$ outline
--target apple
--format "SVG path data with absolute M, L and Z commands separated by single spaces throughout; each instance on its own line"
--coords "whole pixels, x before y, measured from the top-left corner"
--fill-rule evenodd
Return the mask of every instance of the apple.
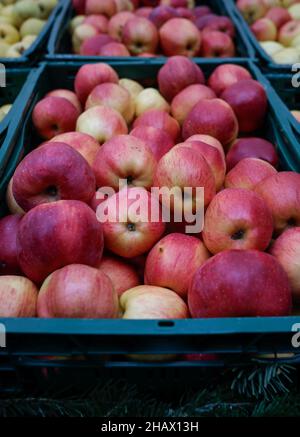
M 251 29 L 255 36 L 258 41 L 275 41 L 277 37 L 277 29 L 275 24 L 271 19 L 267 18 L 261 18 L 253 23 L 251 27 Z
M 298 110 L 295 110 L 291 111 L 291 113 L 299 123 L 300 121 L 300 111 Z
M 206 27 L 217 18 L 219 17 L 219 16 L 213 13 L 211 13 L 200 17 L 196 17 L 195 23 L 198 29 L 202 32 L 204 29 Z
M 188 310 L 184 301 L 174 292 L 166 288 L 147 285 L 141 285 L 128 290 L 121 295 L 120 302 L 120 306 L 123 313 L 123 319 L 183 319 L 188 318 Z M 160 356 L 155 355 L 156 359 Z
M 226 157 L 227 169 L 228 171 L 232 169 L 237 163 L 246 158 L 258 158 L 265 161 L 269 163 L 275 167 L 278 163 L 278 156 L 274 145 L 268 141 L 264 139 L 256 137 L 248 137 L 243 138 L 239 138 L 232 144 L 228 153 Z
M 122 178 L 130 186 L 144 187 L 148 189 L 152 186 L 154 173 L 156 169 L 157 162 L 152 152 L 145 142 L 133 136 L 127 135 L 117 135 L 102 145 L 97 154 L 94 163 L 93 168 L 96 179 L 97 187 L 111 187 L 117 191 Z
M 98 106 L 103 106 L 111 108 L 119 112 L 123 117 L 126 123 L 130 123 L 134 117 L 135 111 L 135 107 L 134 102 L 130 95 L 128 91 L 118 84 L 112 83 L 103 83 L 95 87 L 89 95 L 86 101 L 85 108 L 87 110 L 93 107 Z
M 172 149 L 159 160 L 156 172 L 154 179 L 153 186 L 158 188 L 166 187 L 170 189 L 177 187 L 181 188 L 180 192 L 175 192 L 173 196 L 161 196 L 161 202 L 166 207 L 171 207 L 171 211 L 182 214 L 182 212 L 198 212 L 199 208 L 202 208 L 210 203 L 216 192 L 216 186 L 214 176 L 210 167 L 203 155 L 194 149 L 183 144 Z M 193 189 L 190 197 L 182 196 L 182 189 L 189 187 Z M 202 201 L 201 194 L 194 189 L 201 186 L 204 190 L 204 206 Z
M 286 228 L 300 225 L 300 174 L 286 171 L 287 172 L 280 172 L 263 180 L 255 187 L 255 191 L 263 198 L 270 209 L 272 213 L 273 217 L 275 231 L 277 235 L 281 234 Z
M 300 34 L 298 34 L 292 41 L 291 46 L 298 49 L 299 51 L 300 43 Z
M 0 23 L 0 40 L 8 44 L 12 44 L 17 43 L 20 39 L 20 35 L 16 28 L 10 24 L 6 23 Z
M 213 99 L 209 100 L 204 100 L 197 103 L 189 113 L 183 125 L 182 133 L 184 140 L 196 134 L 201 134 L 213 136 L 225 146 L 229 144 L 236 139 L 238 132 L 238 122 L 231 106 L 223 100 L 219 99 Z
M 202 34 L 202 40 L 201 53 L 203 57 L 211 58 L 218 57 L 235 57 L 235 47 L 233 41 L 230 36 L 225 33 L 218 31 L 209 30 L 205 30 Z
M 68 132 L 70 133 L 61 134 L 51 139 L 50 142 L 55 142 L 64 143 L 72 147 L 86 159 L 90 166 L 92 166 L 96 155 L 99 149 L 99 143 L 90 135 L 78 132 Z
M 135 15 L 139 17 L 148 18 L 149 18 L 151 11 L 152 13 L 153 7 L 140 7 L 142 8 L 138 8 L 135 12 Z
M 277 260 L 283 268 L 287 274 L 291 285 L 293 298 L 295 302 L 300 303 L 300 278 L 299 271 L 300 249 L 300 227 L 294 227 L 283 232 L 281 236 L 275 240 L 271 247 L 270 252 Z
M 237 6 L 240 11 L 247 22 L 247 23 L 252 24 L 257 20 L 265 16 L 266 12 L 267 12 L 268 8 L 263 1 L 259 0 L 238 0 L 237 2 Z
M 118 299 L 117 294 L 109 277 L 104 273 L 96 268 L 80 264 L 73 264 L 60 268 L 49 275 L 43 283 L 38 296 L 37 307 L 38 318 L 59 318 L 102 319 L 112 319 L 118 317 Z
M 98 35 L 98 31 L 95 27 L 90 24 L 86 23 L 82 23 L 75 28 L 73 33 L 72 36 L 72 43 L 73 51 L 78 54 L 79 54 L 83 43 L 87 40 L 97 35 Z
M 163 238 L 152 248 L 147 257 L 145 269 L 145 284 L 171 289 L 184 299 L 186 298 L 189 285 L 197 269 L 208 259 L 210 255 L 203 243 L 199 239 L 192 236 L 185 235 L 178 233 L 174 233 L 168 235 Z
M 207 23 L 203 28 L 204 31 L 210 30 L 211 31 L 219 31 L 224 33 L 228 35 L 229 37 L 234 38 L 235 36 L 235 28 L 233 23 L 231 19 L 226 16 L 216 16 L 210 18 Z
M 205 78 L 201 68 L 194 63 L 189 59 L 184 56 L 174 56 L 169 58 L 163 67 L 159 70 L 158 77 L 158 81 L 160 93 L 170 102 L 178 93 L 188 86 L 194 84 L 205 84 Z
M 159 29 L 163 24 L 172 18 L 177 17 L 178 15 L 178 10 L 172 7 L 168 6 L 156 6 L 151 12 L 148 17 L 151 22 Z
M 277 173 L 276 169 L 269 163 L 263 160 L 256 158 L 245 158 L 238 162 L 236 166 L 226 175 L 225 182 L 225 188 L 243 188 L 251 190 L 254 189 L 257 184 L 266 178 L 273 175 Z
M 144 89 L 142 85 L 141 85 L 136 81 L 131 79 L 125 78 L 123 78 L 119 80 L 119 85 L 126 89 L 129 93 L 134 101 L 136 97 L 137 97 L 140 92 Z
M 154 88 L 146 88 L 140 92 L 135 99 L 135 113 L 137 117 L 138 117 L 145 112 L 154 109 L 158 109 L 163 110 L 170 113 L 170 107 L 168 103 L 160 93 Z
M 101 259 L 103 250 L 103 233 L 101 224 L 97 220 L 95 213 L 89 206 L 82 202 L 75 200 L 62 200 L 58 201 L 39 205 L 28 212 L 22 219 L 19 226 L 17 237 L 19 248 L 19 262 L 22 270 L 26 275 L 30 279 L 37 283 L 41 282 L 51 273 L 60 268 L 70 264 L 84 264 L 92 266 L 98 265 Z
M 140 116 L 135 119 L 133 126 L 135 128 L 141 126 L 149 126 L 157 128 L 163 130 L 171 136 L 174 142 L 178 140 L 180 133 L 180 127 L 177 121 L 166 112 L 162 110 L 158 109 L 152 109 L 145 112 L 143 112 Z
M 109 22 L 106 16 L 99 14 L 95 14 L 97 15 L 90 15 L 85 17 L 83 21 L 84 24 L 89 24 L 95 27 L 99 34 L 100 33 L 107 33 L 108 31 L 108 24 Z
M 46 24 L 46 22 L 47 21 L 36 18 L 29 18 L 22 24 L 19 31 L 20 33 L 21 38 L 23 38 L 28 35 L 38 35 Z
M 13 182 L 13 178 L 11 178 L 8 185 L 6 193 L 6 202 L 8 209 L 9 210 L 11 214 L 17 214 L 21 216 L 25 214 L 25 212 L 17 203 L 13 195 L 12 188 Z
M 176 8 L 182 7 L 186 8 L 190 8 L 190 9 L 194 8 L 195 4 L 195 0 L 160 0 L 160 4 L 163 5 L 169 5 Z M 146 1 L 144 0 L 143 0 L 144 2 Z M 150 0 L 145 0 L 148 1 Z
M 86 0 L 85 9 L 85 14 L 88 15 L 98 14 L 102 14 L 108 17 L 110 17 L 117 13 L 117 9 L 115 1 L 116 0 L 101 0 L 99 3 L 99 0 Z
M 298 20 L 293 20 L 289 21 L 280 28 L 278 38 L 279 43 L 280 43 L 284 46 L 290 46 L 294 38 L 300 34 L 300 21 Z
M 115 42 L 113 38 L 106 34 L 98 34 L 96 35 L 86 39 L 82 44 L 80 48 L 80 54 L 84 56 L 99 56 L 100 50 L 101 50 L 103 46 L 107 45 L 108 43 Z
M 50 139 L 59 134 L 75 130 L 76 121 L 80 113 L 78 109 L 70 101 L 65 98 L 61 97 L 48 96 L 39 101 L 34 107 L 32 115 L 32 120 L 35 128 L 40 136 L 44 139 Z
M 96 106 L 87 110 L 81 114 L 77 120 L 76 131 L 88 134 L 95 138 L 100 144 L 102 144 L 111 138 L 116 135 L 127 134 L 128 130 L 126 123 L 124 119 L 119 112 L 112 108 L 104 106 Z
M 17 235 L 19 224 L 21 220 L 22 216 L 16 214 L 12 215 L 8 215 L 0 220 L 0 239 L 1 243 L 0 250 L 0 275 L 16 275 L 21 273 L 20 268 L 18 261 L 18 254 Z
M 118 296 L 121 296 L 125 291 L 137 286 L 140 285 L 140 281 L 138 275 L 133 266 L 128 263 L 117 257 L 109 256 L 104 256 L 99 264 L 98 269 L 103 273 L 109 277 Z
M 291 19 L 300 20 L 300 7 L 299 3 L 291 5 L 288 9 L 288 12 L 291 17 Z
M 251 79 L 251 75 L 246 68 L 238 65 L 232 64 L 222 64 L 216 68 L 210 76 L 208 80 L 208 85 L 219 97 L 223 91 L 232 85 L 242 80 Z
M 94 88 L 96 86 L 106 82 L 118 83 L 119 78 L 117 74 L 110 65 L 103 63 L 97 63 L 95 64 L 86 64 L 81 67 L 78 71 L 75 78 L 75 84 L 74 82 L 75 91 L 81 103 L 84 104 L 88 96 Z
M 57 200 L 66 199 L 80 200 L 87 203 L 91 202 L 95 189 L 95 178 L 91 168 L 84 158 L 72 147 L 64 143 L 56 142 L 48 142 L 31 152 L 20 162 L 15 171 L 13 178 L 13 183 L 12 187 L 13 195 L 18 205 L 23 209 L 27 211 L 42 203 L 56 202 Z
M 85 8 L 86 0 L 72 0 L 72 6 L 75 11 L 78 15 L 80 14 L 84 14 L 85 12 Z
M 279 7 L 273 7 L 271 8 L 270 8 L 265 16 L 265 18 L 272 20 L 278 30 L 285 24 L 289 21 L 293 19 L 293 18 L 289 12 L 285 8 Z
M 140 139 L 146 144 L 153 154 L 156 160 L 159 161 L 162 156 L 166 153 L 174 146 L 174 142 L 171 136 L 166 132 L 161 129 L 155 127 L 149 126 L 136 126 L 129 134 Z
M 69 26 L 69 30 L 72 36 L 76 27 L 82 24 L 83 24 L 84 18 L 85 20 L 85 15 L 75 15 L 70 21 Z
M 251 79 L 237 82 L 226 89 L 221 95 L 221 99 L 225 100 L 233 109 L 237 118 L 240 132 L 248 133 L 256 130 L 262 127 L 267 113 L 268 103 L 266 92 L 263 86 L 258 81 Z
M 115 42 L 111 42 L 102 46 L 99 52 L 99 56 L 112 57 L 116 57 L 114 56 L 121 57 L 126 57 L 130 56 L 130 54 L 125 45 Z
M 7 275 L 3 276 L 0 276 L 0 318 L 13 317 L 36 317 L 36 310 L 38 291 L 34 283 L 22 276 Z
M 207 15 L 212 14 L 212 11 L 210 7 L 208 6 L 196 6 L 193 10 L 195 17 L 199 17 Z
M 133 258 L 148 252 L 161 237 L 165 230 L 165 225 L 160 215 L 160 208 L 158 200 L 144 188 L 140 187 L 124 188 L 117 193 L 107 198 L 97 209 L 97 217 L 102 224 L 102 228 L 104 233 L 105 247 L 113 253 L 126 258 Z M 150 219 L 157 213 L 158 216 L 156 221 Z M 105 220 L 101 217 L 105 214 Z M 140 208 L 137 208 L 137 201 Z
M 132 12 L 126 11 L 122 11 L 113 16 L 109 21 L 108 28 L 108 33 L 111 37 L 120 42 L 122 41 L 124 27 L 127 21 L 131 19 L 135 16 Z
M 185 142 L 198 141 L 199 141 L 214 147 L 218 150 L 224 159 L 225 159 L 225 154 L 224 149 L 221 143 L 215 138 L 211 136 L 207 135 L 202 135 L 198 134 L 200 135 L 193 135 L 185 140 Z
M 195 21 L 195 17 L 193 12 L 194 11 L 186 7 L 179 7 L 175 9 L 178 17 L 185 18 L 193 22 Z
M 245 317 L 286 316 L 290 314 L 292 305 L 291 290 L 287 275 L 276 259 L 270 255 L 256 250 L 229 250 L 220 253 L 211 258 L 198 269 L 195 274 L 188 291 L 188 304 L 190 312 L 193 318 Z
M 128 49 L 132 54 L 136 55 L 147 52 L 148 53 L 155 53 L 159 42 L 158 32 L 155 26 L 151 21 L 146 18 L 140 17 L 135 16 L 134 18 L 128 20 L 125 24 L 123 28 L 123 32 L 122 41 Z
M 72 103 L 78 111 L 80 114 L 82 110 L 81 104 L 77 96 L 73 91 L 66 89 L 56 89 L 47 93 L 45 97 L 61 97 L 66 99 Z
M 275 53 L 272 58 L 276 62 L 274 63 L 283 64 L 291 64 L 298 63 L 300 60 L 300 51 L 295 48 L 289 47 Z
M 216 98 L 216 95 L 212 89 L 204 85 L 200 84 L 194 84 L 187 87 L 177 94 L 172 101 L 171 106 L 171 112 L 173 117 L 182 125 L 187 116 L 192 109 L 199 101 L 203 100 L 212 99 Z
M 170 56 L 180 55 L 185 56 L 191 57 L 196 56 L 200 49 L 201 43 L 201 36 L 199 31 L 197 27 L 192 22 L 185 18 L 172 18 L 162 25 L 159 31 L 160 41 L 161 46 L 163 51 L 165 55 Z M 176 32 L 173 31 L 176 29 Z
M 272 57 L 277 53 L 284 49 L 284 46 L 283 46 L 279 43 L 275 41 L 262 41 L 264 42 L 260 42 L 260 45 L 270 57 Z
M 211 202 L 206 211 L 204 229 L 202 234 L 205 245 L 211 253 L 215 254 L 222 251 L 230 249 L 250 249 L 265 250 L 268 246 L 271 240 L 273 231 L 273 222 L 271 212 L 263 199 L 258 195 L 250 190 L 238 188 L 227 188 L 217 194 Z

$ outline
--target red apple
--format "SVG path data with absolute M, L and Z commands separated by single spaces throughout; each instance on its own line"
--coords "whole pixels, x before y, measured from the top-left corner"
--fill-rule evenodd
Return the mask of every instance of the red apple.
M 80 114 L 82 110 L 82 108 L 80 102 L 77 96 L 74 92 L 67 89 L 57 89 L 47 93 L 46 97 L 62 97 L 70 101 L 75 107 L 78 111 Z
M 79 54 L 80 54 L 81 48 L 84 42 L 89 39 L 98 35 L 98 32 L 96 28 L 90 24 L 84 23 L 80 24 L 74 28 L 74 30 L 72 34 L 72 46 L 74 53 Z
M 78 264 L 72 264 L 55 271 L 49 275 L 42 285 L 38 297 L 37 307 L 38 317 L 43 318 L 69 318 L 92 319 L 118 318 L 118 301 L 117 294 L 110 279 L 107 275 L 95 268 L 86 265 Z
M 259 0 L 238 0 L 237 2 L 237 6 L 248 23 L 251 24 L 260 18 L 262 18 L 266 13 L 268 9 L 268 8 L 264 2 L 265 1 Z
M 232 144 L 226 157 L 227 169 L 228 171 L 232 169 L 237 163 L 243 159 L 248 158 L 258 158 L 270 163 L 271 165 L 276 166 L 278 162 L 278 156 L 275 149 L 274 145 L 268 141 L 264 139 L 255 137 L 249 137 L 247 138 L 239 138 Z
M 258 195 L 250 190 L 235 188 L 228 188 L 218 193 L 211 202 L 205 214 L 205 221 L 203 235 L 204 242 L 209 251 L 214 254 L 229 249 L 250 249 L 265 250 L 270 243 L 273 231 L 273 222 L 271 212 L 263 199 Z
M 271 20 L 275 25 L 277 29 L 279 29 L 285 24 L 289 21 L 293 19 L 292 18 L 288 10 L 282 7 L 273 7 L 271 8 L 270 8 L 265 16 L 265 18 L 267 18 Z
M 174 146 L 174 142 L 169 134 L 161 129 L 149 126 L 138 126 L 129 133 L 133 136 L 140 139 L 146 144 L 153 154 L 157 161 Z
M 78 15 L 84 15 L 85 11 L 85 8 L 86 0 L 72 0 L 72 6 L 77 14 Z
M 212 136 L 221 142 L 225 146 L 229 144 L 236 139 L 238 132 L 238 121 L 231 107 L 228 103 L 220 99 L 212 99 L 210 100 L 204 100 L 197 103 L 189 113 L 183 125 L 182 135 L 185 140 L 195 134 L 203 134 Z
M 202 40 L 201 53 L 203 57 L 211 58 L 220 57 L 218 58 L 227 57 L 235 57 L 235 47 L 233 41 L 230 36 L 225 33 L 219 31 L 209 30 L 205 30 L 202 34 Z
M 201 31 L 217 18 L 219 17 L 216 14 L 212 13 L 208 14 L 206 14 L 199 17 L 196 17 L 195 23 L 198 29 Z
M 85 13 L 87 15 L 97 14 L 101 14 L 105 15 L 109 17 L 113 16 L 117 11 L 115 0 L 86 0 Z
M 98 32 L 101 33 L 107 33 L 108 31 L 108 24 L 109 22 L 107 17 L 103 15 L 99 14 L 94 14 L 96 15 L 89 15 L 84 18 L 83 23 L 88 24 L 90 24 L 95 27 Z
M 99 34 L 97 35 L 96 35 L 86 39 L 82 44 L 80 48 L 80 54 L 84 56 L 99 56 L 99 54 L 103 46 L 107 45 L 108 43 L 115 42 L 113 38 L 106 34 Z
M 255 190 L 265 201 L 272 213 L 273 217 L 275 231 L 277 235 L 283 232 L 286 228 L 300 225 L 300 174 L 292 172 L 280 172 L 265 179 L 256 186 Z
M 294 38 L 300 34 L 300 21 L 298 20 L 291 20 L 286 23 L 280 28 L 278 36 L 278 41 L 283 45 L 289 47 L 291 44 Z
M 250 158 L 241 159 L 237 164 L 226 176 L 225 181 L 225 188 L 243 188 L 253 190 L 257 184 L 266 178 L 273 175 L 277 173 L 276 169 L 272 165 L 265 161 L 257 158 Z
M 120 42 L 122 41 L 123 33 L 123 29 L 126 23 L 129 19 L 134 18 L 134 14 L 132 12 L 124 11 L 118 13 L 111 18 L 108 25 L 108 32 L 111 37 Z
M 102 46 L 102 47 L 99 52 L 99 56 L 112 57 L 126 57 L 130 56 L 130 54 L 125 45 L 116 42 L 112 42 Z
M 170 56 L 180 55 L 185 56 L 191 57 L 196 56 L 200 49 L 201 43 L 201 36 L 199 31 L 195 25 L 192 22 L 185 18 L 172 18 L 162 25 L 159 31 L 160 41 L 162 49 L 165 55 Z M 177 29 L 176 33 L 173 29 Z
M 211 14 L 212 12 L 211 8 L 208 6 L 196 6 L 193 10 L 195 17 L 199 17 Z
M 45 97 L 36 104 L 33 110 L 32 119 L 34 126 L 40 136 L 44 139 L 50 139 L 59 134 L 64 132 L 75 131 L 76 121 L 80 113 L 70 101 L 65 98 L 59 97 L 50 97 Z
M 117 257 L 109 256 L 104 256 L 101 261 L 99 265 L 98 269 L 109 277 L 112 282 L 114 289 L 120 297 L 125 291 L 137 286 L 141 284 L 140 283 L 138 275 L 134 268 L 129 264 L 125 262 Z
M 134 17 L 126 22 L 123 29 L 123 36 L 122 41 L 128 49 L 132 54 L 136 55 L 147 52 L 148 53 L 155 53 L 159 42 L 158 32 L 155 26 L 151 21 L 146 18 L 140 17 Z
M 41 282 L 51 273 L 58 269 L 67 265 L 76 263 L 94 266 L 98 265 L 101 259 L 103 250 L 103 237 L 102 226 L 98 221 L 94 211 L 84 203 L 76 200 L 61 200 L 61 201 L 40 205 L 34 208 L 23 217 L 18 230 L 19 258 L 20 266 L 27 277 L 37 283 Z
M 291 314 L 291 291 L 287 275 L 275 258 L 268 254 L 253 250 L 229 250 L 220 253 L 210 259 L 202 266 L 196 272 L 189 288 L 188 297 L 189 310 L 193 318 L 243 317 L 285 316 Z
M 201 84 L 194 84 L 185 88 L 173 98 L 171 105 L 171 112 L 173 117 L 182 125 L 187 116 L 192 109 L 199 101 L 204 100 L 217 98 L 213 90 L 206 86 Z
M 127 258 L 133 258 L 148 252 L 161 237 L 165 230 L 165 225 L 162 220 L 158 200 L 144 188 L 138 187 L 127 188 L 129 189 L 124 188 L 117 193 L 107 198 L 97 209 L 97 217 L 102 223 L 106 248 L 115 254 Z M 152 215 L 157 216 L 156 221 L 152 220 Z
M 55 142 L 49 142 L 30 152 L 20 163 L 16 169 L 13 178 L 13 195 L 20 207 L 27 211 L 42 203 L 56 202 L 58 200 L 80 200 L 87 203 L 91 202 L 95 189 L 95 178 L 91 168 L 84 158 L 73 148 L 65 143 Z
M 300 227 L 293 227 L 295 228 L 288 229 L 277 239 L 275 241 L 271 247 L 270 253 L 274 256 L 281 265 L 287 274 L 291 285 L 292 290 L 293 298 L 296 303 L 300 302 L 300 275 L 299 270 L 300 248 Z
M 153 109 L 145 112 L 135 119 L 133 126 L 134 128 L 142 126 L 149 126 L 157 128 L 163 130 L 167 133 L 172 137 L 173 141 L 177 141 L 180 134 L 180 127 L 177 121 L 173 118 L 165 111 L 157 109 Z
M 208 80 L 208 84 L 211 89 L 217 94 L 217 96 L 221 95 L 224 90 L 241 80 L 251 79 L 251 74 L 243 67 L 238 65 L 230 64 L 224 64 L 219 66 L 215 69 L 211 75 Z
M 11 178 L 8 185 L 6 193 L 6 202 L 8 209 L 9 210 L 11 214 L 17 214 L 21 216 L 25 214 L 25 212 L 17 203 L 13 195 L 12 188 L 13 182 L 13 178 Z
M 152 152 L 145 142 L 133 136 L 127 135 L 118 135 L 103 144 L 97 153 L 93 168 L 96 179 L 97 187 L 111 187 L 118 191 L 119 187 L 120 179 L 126 180 L 126 183 L 131 186 L 150 188 L 153 182 L 153 178 L 157 162 Z
M 194 237 L 177 233 L 173 233 L 166 236 L 157 243 L 148 254 L 145 270 L 145 284 L 168 288 L 174 291 L 180 296 L 185 299 L 187 295 L 188 287 L 193 276 L 196 271 L 210 256 L 208 251 L 202 242 L 198 239 Z
M 127 134 L 128 132 L 128 128 L 124 119 L 119 112 L 114 109 L 104 106 L 96 106 L 87 110 L 81 114 L 77 121 L 76 131 L 88 134 L 95 138 L 101 145 L 116 135 Z
M 84 104 L 88 96 L 95 86 L 99 85 L 106 82 L 118 83 L 119 78 L 117 74 L 112 67 L 107 64 L 103 63 L 98 63 L 94 64 L 86 64 L 81 67 L 76 74 L 74 86 L 75 86 L 75 91 L 78 97 L 82 104 Z
M 261 128 L 264 122 L 268 106 L 268 102 L 266 92 L 263 86 L 258 81 L 250 79 L 251 80 L 244 80 L 230 86 L 222 93 L 221 98 L 227 102 L 233 109 L 238 120 L 239 128 L 240 132 L 248 133 Z
M 139 17 L 148 18 L 149 18 L 151 11 L 152 13 L 153 7 L 140 7 L 142 8 L 138 8 L 135 12 L 135 15 Z
M 235 29 L 234 25 L 232 21 L 229 17 L 225 16 L 218 16 L 211 18 L 208 23 L 204 26 L 203 30 L 206 31 L 208 30 L 213 31 L 218 31 L 227 34 L 229 37 L 234 38 L 235 36 Z
M 268 18 L 261 18 L 253 23 L 251 27 L 251 29 L 255 36 L 258 41 L 276 41 L 277 35 L 277 30 L 276 26 L 272 20 Z
M 193 12 L 194 11 L 186 7 L 179 7 L 175 9 L 177 13 L 177 17 L 178 16 L 182 18 L 185 18 L 193 22 L 195 21 L 195 17 Z
M 224 149 L 221 143 L 215 138 L 211 136 L 207 135 L 203 135 L 199 134 L 200 135 L 194 135 L 188 138 L 187 138 L 185 142 L 198 141 L 199 141 L 214 147 L 218 150 L 224 159 L 225 159 L 225 156 Z
M 175 8 L 167 6 L 159 6 L 155 8 L 154 8 L 149 15 L 149 20 L 153 22 L 158 29 L 166 22 L 172 18 L 173 18 L 178 16 L 178 12 Z
M 13 317 L 36 317 L 36 308 L 38 295 L 38 291 L 34 283 L 25 277 L 19 276 L 8 275 L 6 276 L 0 276 L 0 318 Z
M 162 95 L 169 101 L 170 101 L 181 91 L 188 86 L 194 84 L 205 84 L 205 78 L 203 73 L 199 66 L 198 66 L 189 59 L 184 56 L 174 56 L 169 58 L 163 67 L 159 71 L 158 75 L 158 79 L 159 89 Z
M 9 215 L 1 219 L 0 220 L 0 239 L 1 243 L 0 250 L 0 275 L 15 275 L 21 273 L 19 264 L 18 259 L 18 254 L 17 233 L 22 216 L 14 214 L 16 215 Z

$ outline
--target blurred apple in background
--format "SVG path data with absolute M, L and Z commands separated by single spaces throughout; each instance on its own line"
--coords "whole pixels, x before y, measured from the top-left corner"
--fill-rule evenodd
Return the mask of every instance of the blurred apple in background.
M 255 21 L 251 27 L 251 29 L 258 41 L 275 41 L 277 37 L 277 30 L 276 26 L 272 20 L 268 18 L 262 18 L 256 21 Z
M 265 1 L 257 0 L 238 0 L 237 5 L 238 9 L 242 12 L 242 14 L 247 22 L 250 24 L 263 17 L 266 13 L 268 9 L 268 8 L 264 2 Z
M 99 14 L 94 14 L 96 15 L 89 15 L 84 18 L 83 23 L 85 24 L 89 24 L 96 28 L 96 30 L 100 33 L 104 33 L 108 32 L 108 27 L 109 21 L 107 17 L 103 15 Z
M 158 6 L 153 9 L 149 15 L 149 20 L 153 22 L 158 29 L 166 22 L 172 18 L 177 17 L 178 15 L 178 9 L 168 6 Z
M 109 43 L 114 42 L 114 39 L 108 35 L 104 34 L 98 34 L 96 35 L 86 39 L 85 40 L 82 44 L 80 48 L 80 55 L 89 56 L 99 56 L 100 52 L 102 48 L 103 47 Z
M 125 24 L 123 28 L 122 41 L 128 49 L 132 54 L 137 55 L 143 53 L 155 53 L 159 42 L 158 32 L 155 26 L 151 21 L 146 18 L 136 16 L 136 17 L 129 19 Z
M 300 122 L 300 111 L 298 110 L 293 110 L 295 111 L 291 111 L 291 114 L 295 117 L 298 122 Z
M 25 277 L 19 276 L 8 275 L 4 276 L 0 276 L 0 318 L 11 317 L 36 317 L 36 308 L 38 295 L 38 291 L 34 283 Z
M 172 18 L 162 25 L 159 31 L 160 41 L 164 54 L 168 56 L 174 56 L 176 55 L 192 57 L 196 56 L 200 49 L 201 45 L 201 35 L 198 29 L 192 22 L 185 18 Z M 174 33 L 174 28 L 176 30 Z
M 102 46 L 99 52 L 99 56 L 113 57 L 116 56 L 122 57 L 126 57 L 130 56 L 130 54 L 125 45 L 120 43 L 115 42 L 111 42 Z
M 110 17 L 114 15 L 117 11 L 116 2 L 113 0 L 101 0 L 100 2 L 97 0 L 86 0 L 85 7 L 85 13 L 86 15 L 97 14 L 102 14 L 108 17 Z
M 125 25 L 128 20 L 134 18 L 134 14 L 132 12 L 126 11 L 122 11 L 113 16 L 110 20 L 108 26 L 108 33 L 111 37 L 120 42 L 122 41 L 123 34 L 123 30 Z
M 235 47 L 233 42 L 230 36 L 223 32 L 216 31 L 210 30 L 204 30 L 202 36 L 201 55 L 207 58 L 230 58 L 235 56 Z
M 285 24 L 289 21 L 292 20 L 292 17 L 288 10 L 282 7 L 273 7 L 268 10 L 268 11 L 265 16 L 265 18 L 270 19 L 275 25 L 278 30 Z

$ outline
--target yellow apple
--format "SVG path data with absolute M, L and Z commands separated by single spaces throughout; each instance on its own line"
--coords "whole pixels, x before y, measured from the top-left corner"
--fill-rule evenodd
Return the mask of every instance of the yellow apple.
M 119 80 L 119 85 L 126 89 L 130 94 L 133 99 L 135 99 L 138 95 L 140 92 L 144 90 L 143 86 L 141 85 L 137 82 L 131 79 L 124 78 Z
M 163 97 L 156 89 L 152 88 L 146 88 L 138 94 L 136 98 L 135 97 L 136 115 L 137 117 L 146 111 L 152 109 L 158 109 L 166 111 L 168 114 L 170 111 L 170 106 L 166 100 Z
M 74 31 L 76 27 L 83 23 L 83 21 L 85 18 L 85 16 L 83 15 L 77 15 L 70 21 L 69 28 L 71 34 L 73 34 Z
M 17 32 L 16 28 L 9 24 L 5 24 L 4 23 L 0 24 L 0 41 L 2 41 L 8 44 L 13 44 L 19 41 L 20 40 L 20 36 L 18 30 Z
M 273 41 L 266 41 L 260 43 L 261 46 L 265 51 L 268 55 L 272 57 L 274 54 L 284 49 L 284 45 L 283 47 L 280 43 Z
M 286 48 L 274 54 L 272 58 L 276 63 L 281 64 L 293 64 L 299 62 L 300 62 L 300 53 L 297 49 L 293 48 Z
M 36 18 L 28 18 L 22 25 L 20 29 L 20 34 L 22 38 L 23 38 L 28 35 L 38 35 L 41 31 L 46 23 L 46 22 L 47 21 Z

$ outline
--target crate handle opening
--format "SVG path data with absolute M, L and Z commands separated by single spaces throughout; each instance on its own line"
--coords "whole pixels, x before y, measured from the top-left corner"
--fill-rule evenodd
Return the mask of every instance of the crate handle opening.
M 175 326 L 175 322 L 173 321 L 165 320 L 167 321 L 159 321 L 158 324 L 159 327 L 173 327 Z

